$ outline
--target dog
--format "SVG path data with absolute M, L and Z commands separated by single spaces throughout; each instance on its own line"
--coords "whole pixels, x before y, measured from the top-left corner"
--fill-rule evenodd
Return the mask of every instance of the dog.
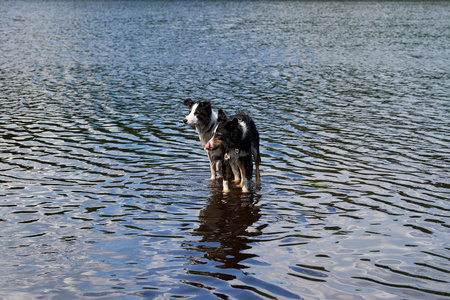
M 212 152 L 218 149 L 224 149 L 224 160 L 229 160 L 232 164 L 236 163 L 239 169 L 241 181 L 237 186 L 242 188 L 242 192 L 249 193 L 248 184 L 249 174 L 251 179 L 253 167 L 252 164 L 252 155 L 255 163 L 255 173 L 257 186 L 260 187 L 260 177 L 259 166 L 261 162 L 259 147 L 259 133 L 253 120 L 248 115 L 240 113 L 228 118 L 220 108 L 218 114 L 218 122 L 211 138 L 205 145 L 205 150 Z M 223 192 L 229 192 L 229 183 L 224 176 L 223 185 Z
M 189 113 L 183 120 L 184 123 L 195 127 L 199 135 L 199 138 L 202 144 L 204 150 L 207 143 L 212 137 L 218 122 L 218 114 L 212 110 L 211 103 L 207 101 L 202 101 L 196 102 L 191 99 L 187 99 L 182 102 L 189 107 Z M 234 180 L 238 182 L 240 173 L 236 163 L 225 162 L 223 158 L 224 156 L 223 150 L 219 146 L 215 150 L 205 151 L 207 152 L 210 164 L 211 176 L 211 180 L 216 180 L 216 172 L 219 171 L 226 164 L 225 170 L 222 174 L 227 180 L 234 176 Z

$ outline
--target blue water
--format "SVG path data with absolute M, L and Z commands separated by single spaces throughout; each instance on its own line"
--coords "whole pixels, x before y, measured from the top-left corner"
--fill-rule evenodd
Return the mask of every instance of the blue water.
M 9 299 L 340 299 L 442 299 L 450 297 L 450 98 L 450 4 L 446 2 L 156 1 L 0 1 L 0 298 Z M 194 129 L 181 123 L 188 112 L 182 101 L 187 98 L 211 101 L 213 107 L 231 113 L 240 110 L 252 115 L 261 135 L 262 187 L 244 195 L 233 185 L 231 194 L 222 194 L 220 180 L 209 182 L 209 164 Z

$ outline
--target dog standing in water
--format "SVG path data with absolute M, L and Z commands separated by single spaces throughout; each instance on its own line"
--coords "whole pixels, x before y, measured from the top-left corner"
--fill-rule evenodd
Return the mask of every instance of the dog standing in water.
M 237 186 L 242 188 L 243 193 L 248 193 L 248 174 L 251 178 L 251 173 L 253 169 L 252 162 L 252 155 L 255 162 L 255 173 L 257 186 L 260 186 L 260 180 L 259 165 L 261 162 L 259 147 L 259 134 L 253 121 L 247 114 L 237 114 L 228 118 L 223 111 L 219 109 L 217 120 L 217 124 L 211 138 L 204 147 L 209 152 L 213 152 L 219 149 L 224 149 L 224 160 L 229 161 L 231 165 L 235 164 L 239 167 L 241 181 Z M 229 183 L 224 175 L 223 185 L 223 192 L 229 192 Z M 226 165 L 224 165 L 224 174 L 226 173 Z M 248 172 L 250 165 L 250 174 Z
M 212 110 L 210 102 L 206 101 L 195 102 L 191 99 L 186 99 L 182 104 L 189 106 L 189 114 L 184 118 L 183 122 L 188 125 L 195 126 L 196 129 L 199 135 L 200 140 L 204 149 L 207 143 L 212 137 L 218 122 L 218 115 Z M 236 163 L 229 162 L 225 163 L 223 161 L 224 156 L 223 151 L 220 147 L 215 148 L 217 149 L 205 151 L 207 152 L 210 164 L 211 176 L 211 180 L 216 180 L 216 172 L 225 165 L 227 165 L 224 170 L 223 175 L 227 180 L 230 176 L 229 167 L 234 175 L 234 180 L 239 181 L 239 171 Z

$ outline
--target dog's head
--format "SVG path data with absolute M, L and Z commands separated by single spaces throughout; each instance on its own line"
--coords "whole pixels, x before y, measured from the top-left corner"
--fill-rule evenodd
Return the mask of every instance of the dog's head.
M 207 125 L 211 121 L 211 117 L 212 111 L 210 102 L 206 101 L 195 102 L 191 99 L 186 99 L 183 104 L 189 106 L 189 114 L 182 120 L 185 124 L 194 126 L 195 125 Z
M 205 146 L 205 150 L 212 151 L 217 149 L 220 147 L 227 149 L 231 148 L 234 145 L 237 134 L 237 130 L 239 125 L 239 122 L 237 118 L 233 118 L 232 120 L 227 119 L 225 113 L 219 108 L 218 115 L 218 123 L 214 131 L 213 137 L 211 138 Z

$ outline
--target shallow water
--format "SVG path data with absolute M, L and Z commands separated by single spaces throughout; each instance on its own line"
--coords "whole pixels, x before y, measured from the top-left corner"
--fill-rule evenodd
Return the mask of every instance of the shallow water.
M 229 299 L 436 299 L 450 297 L 450 172 L 450 50 L 450 17 L 449 2 L 306 2 L 262 1 L 243 2 L 133 1 L 4 1 L 0 7 L 0 240 L 0 299 L 90 299 L 208 298 Z M 244 195 L 234 188 L 230 194 L 222 194 L 220 180 L 209 182 L 209 165 L 194 129 L 181 123 L 188 110 L 181 103 L 186 97 L 211 101 L 214 107 L 231 113 L 241 109 L 253 116 L 261 135 L 262 187 Z

